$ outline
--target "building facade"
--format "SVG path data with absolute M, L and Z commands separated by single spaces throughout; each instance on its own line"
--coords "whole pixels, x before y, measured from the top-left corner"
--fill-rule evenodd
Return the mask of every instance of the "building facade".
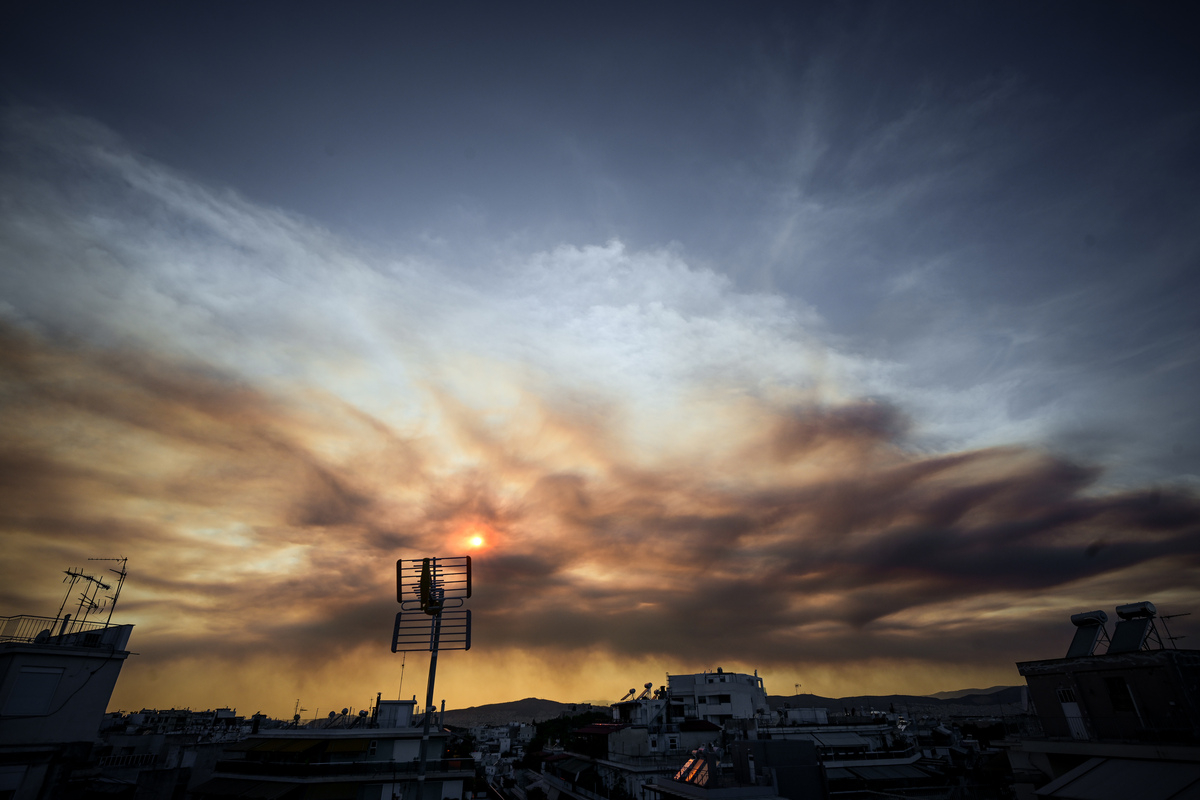
M 74 623 L 69 620 L 30 616 L 0 617 L 0 798 L 19 800 L 63 796 L 72 772 L 88 764 L 109 701 L 124 662 L 130 654 L 126 648 L 133 626 L 98 623 Z
M 667 692 L 670 698 L 672 717 L 700 719 L 722 726 L 731 720 L 742 719 L 766 718 L 770 714 L 767 696 L 762 679 L 756 674 L 726 673 L 720 667 L 714 672 L 685 675 L 668 675 Z

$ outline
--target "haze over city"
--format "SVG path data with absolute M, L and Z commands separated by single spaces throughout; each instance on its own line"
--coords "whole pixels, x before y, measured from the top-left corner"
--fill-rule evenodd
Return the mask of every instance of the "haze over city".
M 62 570 L 95 557 L 128 556 L 130 574 L 113 621 L 135 624 L 112 708 L 228 705 L 290 718 L 296 698 L 315 711 L 423 693 L 425 659 L 389 653 L 397 558 L 471 554 L 475 565 L 473 649 L 440 660 L 437 697 L 453 708 L 524 698 L 608 702 L 667 673 L 758 670 L 771 694 L 911 694 L 1019 683 L 1014 661 L 1064 655 L 1072 613 L 1150 599 L 1165 614 L 1200 611 L 1200 192 L 1200 62 L 1188 26 L 1166 9 L 1110 4 L 898 4 L 417 5 L 223 4 L 138 8 L 43 2 L 5 11 L 0 36 L 0 510 L 2 614 L 54 614 L 63 600 Z

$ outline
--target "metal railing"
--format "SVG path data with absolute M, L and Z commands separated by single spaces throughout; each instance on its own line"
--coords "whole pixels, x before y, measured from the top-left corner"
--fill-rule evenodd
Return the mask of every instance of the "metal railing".
M 154 765 L 158 759 L 158 755 L 150 753 L 144 754 L 129 754 L 104 756 L 99 759 L 99 765 L 101 769 L 108 768 L 116 769 L 121 768 L 140 767 Z
M 824 762 L 829 761 L 845 762 L 854 761 L 865 761 L 903 760 L 912 758 L 921 752 L 919 745 L 914 744 L 902 749 L 866 751 L 860 750 L 854 751 L 848 750 L 824 749 L 818 747 L 819 758 Z
M 85 643 L 87 634 L 101 631 L 109 627 L 116 627 L 104 622 L 92 622 L 72 620 L 69 615 L 63 618 L 54 618 L 26 615 L 0 617 L 0 642 L 63 644 L 79 645 Z
M 248 760 L 218 761 L 213 774 L 260 776 L 266 778 L 319 778 L 345 776 L 365 778 L 382 778 L 390 776 L 416 775 L 419 762 L 375 761 L 365 761 L 326 763 L 266 762 Z M 432 777 L 442 774 L 451 777 L 473 776 L 475 772 L 474 761 L 468 758 L 458 759 L 431 760 L 427 762 L 426 771 Z
M 691 753 L 690 749 L 677 748 L 673 751 L 661 752 L 653 752 L 639 755 L 620 753 L 609 753 L 599 758 L 600 760 L 629 765 L 650 765 L 679 768 L 689 759 Z

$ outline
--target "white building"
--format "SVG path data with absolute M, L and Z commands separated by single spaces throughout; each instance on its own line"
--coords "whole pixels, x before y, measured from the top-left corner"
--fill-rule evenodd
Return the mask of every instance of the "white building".
M 722 726 L 730 720 L 743 719 L 768 718 L 770 714 L 767 697 L 762 680 L 757 674 L 726 673 L 720 667 L 714 672 L 686 675 L 668 675 L 668 691 L 672 707 L 672 716 L 705 720 Z
M 129 655 L 126 648 L 133 626 L 82 622 L 30 616 L 0 617 L 0 796 L 18 800 L 55 795 L 62 789 L 74 768 L 86 766 L 122 665 Z

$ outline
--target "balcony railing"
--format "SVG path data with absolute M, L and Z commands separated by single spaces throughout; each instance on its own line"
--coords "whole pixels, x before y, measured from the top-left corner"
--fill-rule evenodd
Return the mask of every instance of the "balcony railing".
M 75 646 L 98 646 L 103 640 L 103 630 L 112 627 L 117 627 L 104 622 L 75 621 L 69 618 L 54 618 L 25 615 L 7 617 L 0 617 L 0 643 L 14 642 L 19 643 L 57 644 Z
M 365 761 L 330 763 L 266 762 L 237 760 L 233 761 L 218 761 L 213 774 L 248 776 L 259 776 L 265 778 L 301 778 L 314 779 L 340 777 L 353 777 L 365 779 L 417 775 L 418 763 L 414 761 Z M 474 761 L 468 758 L 464 759 L 428 760 L 426 771 L 430 776 L 466 777 L 475 775 Z
M 103 756 L 99 760 L 99 766 L 103 769 L 113 769 L 145 767 L 154 765 L 158 760 L 158 755 L 150 753 L 143 754 L 128 754 Z

